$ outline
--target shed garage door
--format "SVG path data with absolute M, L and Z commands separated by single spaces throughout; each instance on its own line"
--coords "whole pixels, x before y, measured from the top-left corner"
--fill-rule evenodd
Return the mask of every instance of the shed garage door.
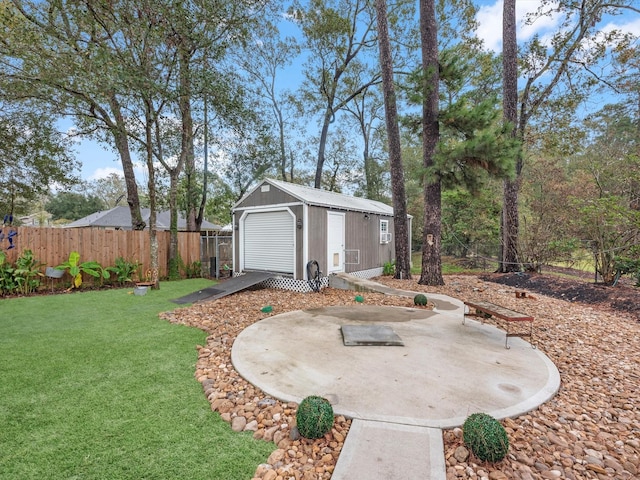
M 295 229 L 293 215 L 288 211 L 250 213 L 244 219 L 244 269 L 249 270 L 264 270 L 294 274 L 295 246 Z

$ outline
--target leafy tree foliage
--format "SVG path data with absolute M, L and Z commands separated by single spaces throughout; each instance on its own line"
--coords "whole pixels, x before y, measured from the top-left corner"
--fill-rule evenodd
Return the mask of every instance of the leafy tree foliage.
M 117 206 L 125 205 L 126 193 L 126 184 L 124 178 L 120 175 L 116 173 L 111 173 L 106 177 L 94 180 L 88 183 L 87 190 L 91 195 L 99 198 L 107 210 Z M 143 201 L 141 197 L 141 202 Z
M 329 2 L 318 0 L 311 0 L 305 5 L 297 1 L 290 10 L 291 16 L 301 27 L 310 56 L 305 69 L 305 80 L 301 88 L 301 110 L 321 114 L 321 126 L 314 184 L 315 188 L 320 188 L 325 158 L 326 145 L 330 126 L 338 113 L 358 95 L 381 80 L 377 69 L 368 68 L 367 61 L 375 57 L 375 17 L 371 3 L 363 0 L 348 1 L 340 0 Z
M 616 271 L 616 259 L 620 256 L 625 256 L 640 243 L 640 211 L 629 208 L 624 200 L 617 196 L 610 196 L 585 200 L 574 199 L 574 203 L 577 213 L 573 218 L 572 225 L 578 235 L 587 241 L 588 245 L 594 256 L 596 271 L 604 283 L 613 283 Z
M 97 197 L 92 195 L 88 196 L 79 193 L 67 192 L 61 192 L 52 197 L 45 205 L 45 209 L 52 214 L 53 221 L 63 219 L 73 221 L 84 217 L 96 212 L 103 210 L 105 206 L 101 200 Z
M 498 236 L 500 225 L 499 220 L 501 204 L 493 181 L 491 187 L 474 194 L 463 188 L 456 188 L 444 190 L 442 199 L 443 207 L 442 218 L 443 230 L 442 236 L 443 254 L 459 257 L 497 255 L 495 247 L 495 241 Z
M 613 50 L 620 53 L 619 58 L 623 64 L 628 65 L 630 46 L 631 37 L 615 29 L 603 28 L 610 15 L 620 15 L 626 12 L 640 13 L 640 9 L 633 0 L 596 0 L 584 3 L 567 0 L 541 2 L 537 11 L 528 17 L 527 22 L 531 24 L 544 17 L 552 16 L 559 19 L 558 29 L 548 40 L 535 36 L 525 44 L 516 59 L 515 0 L 505 0 L 503 16 L 503 42 L 504 108 L 506 121 L 516 125 L 514 136 L 526 144 L 530 124 L 539 121 L 550 104 L 563 105 L 563 111 L 574 110 L 587 98 L 595 85 L 605 81 L 614 72 L 615 68 L 603 68 L 614 64 L 602 61 Z M 518 256 L 519 227 L 518 198 L 525 157 L 519 156 L 516 163 L 516 180 L 505 182 L 502 235 L 503 249 L 501 271 L 520 270 L 520 260 Z M 523 88 L 518 93 L 518 79 L 523 80 Z
M 17 108 L 11 108 L 6 104 L 0 104 L 0 211 L 4 214 L 16 215 L 28 213 L 29 203 L 34 201 L 38 196 L 48 192 L 51 185 L 56 184 L 62 186 L 71 184 L 76 180 L 74 174 L 77 164 L 71 152 L 71 142 L 55 128 L 54 119 L 25 103 Z

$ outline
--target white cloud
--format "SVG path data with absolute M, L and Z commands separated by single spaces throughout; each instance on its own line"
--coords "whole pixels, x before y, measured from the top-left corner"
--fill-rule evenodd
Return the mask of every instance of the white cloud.
M 620 30 L 624 32 L 630 33 L 636 36 L 640 36 L 640 17 L 635 18 L 632 20 L 625 23 L 622 21 L 627 19 L 623 17 L 617 19 L 621 23 L 611 22 L 602 27 L 601 31 L 606 32 L 610 32 L 614 30 Z
M 478 12 L 476 18 L 479 24 L 477 32 L 478 37 L 484 41 L 484 44 L 487 49 L 500 52 L 502 43 L 502 11 L 503 5 L 502 1 L 499 1 L 492 5 L 486 5 L 481 7 Z
M 124 176 L 122 170 L 123 169 L 111 167 L 102 167 L 95 170 L 87 179 L 90 180 L 97 180 L 103 178 L 105 178 L 114 173 L 122 177 Z
M 532 0 L 530 1 L 516 1 L 517 42 L 525 42 L 538 34 L 543 44 L 548 42 L 559 25 L 560 19 L 559 15 L 539 17 L 531 24 L 525 24 L 527 14 L 536 12 L 542 0 Z M 479 24 L 477 34 L 484 42 L 486 48 L 499 53 L 502 49 L 502 20 L 503 0 L 498 0 L 493 3 L 484 5 L 479 8 L 476 18 Z M 600 31 L 609 32 L 615 29 L 635 35 L 640 37 L 640 19 L 637 14 L 631 15 L 622 15 L 618 17 L 612 17 L 611 21 L 602 27 Z
M 494 3 L 480 7 L 476 18 L 479 24 L 477 33 L 478 37 L 482 39 L 486 48 L 499 53 L 502 49 L 502 23 L 503 1 L 499 0 Z M 526 15 L 536 11 L 540 4 L 539 0 L 524 2 L 516 2 L 517 37 L 519 42 L 530 40 L 536 33 L 543 37 L 545 32 L 549 32 L 557 26 L 559 20 L 556 18 L 545 16 L 536 20 L 533 24 L 529 25 L 525 24 Z

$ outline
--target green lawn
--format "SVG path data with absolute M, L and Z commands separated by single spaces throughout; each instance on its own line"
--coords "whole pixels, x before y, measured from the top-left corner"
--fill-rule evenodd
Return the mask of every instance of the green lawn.
M 264 462 L 274 448 L 274 444 L 253 440 L 251 434 L 237 434 L 211 410 L 200 385 L 194 378 L 194 366 L 198 356 L 194 345 L 204 343 L 206 335 L 199 330 L 171 324 L 158 318 L 158 312 L 177 308 L 170 300 L 212 284 L 208 281 L 199 279 L 163 283 L 158 291 L 149 290 L 146 296 L 133 296 L 131 288 L 0 300 L 0 476 L 3 480 L 20 479 L 188 479 L 227 480 L 251 478 L 258 464 Z

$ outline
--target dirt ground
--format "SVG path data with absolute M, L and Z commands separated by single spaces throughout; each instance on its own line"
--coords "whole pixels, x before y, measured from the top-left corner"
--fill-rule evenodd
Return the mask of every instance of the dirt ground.
M 594 282 L 585 278 L 560 276 L 548 274 L 524 273 L 513 273 L 511 274 L 488 274 L 479 276 L 484 280 L 531 292 L 570 302 L 576 302 L 636 315 L 640 318 L 640 288 L 631 286 L 629 282 L 625 282 L 614 287 Z

